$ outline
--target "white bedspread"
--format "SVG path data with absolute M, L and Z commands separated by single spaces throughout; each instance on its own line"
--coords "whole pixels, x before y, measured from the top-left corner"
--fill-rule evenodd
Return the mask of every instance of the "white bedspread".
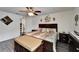
M 40 39 L 48 41 L 53 43 L 53 49 L 55 53 L 56 51 L 56 46 L 57 36 L 57 32 L 55 33 L 51 33 L 53 34 L 44 32 L 34 31 L 36 32 L 32 32 L 25 34 L 28 35 L 29 35 Z

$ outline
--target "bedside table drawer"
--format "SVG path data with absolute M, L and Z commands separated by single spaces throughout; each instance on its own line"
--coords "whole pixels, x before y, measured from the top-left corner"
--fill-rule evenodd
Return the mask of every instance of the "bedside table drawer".
M 69 34 L 61 33 L 59 33 L 59 41 L 64 43 L 68 43 L 69 38 L 68 37 Z

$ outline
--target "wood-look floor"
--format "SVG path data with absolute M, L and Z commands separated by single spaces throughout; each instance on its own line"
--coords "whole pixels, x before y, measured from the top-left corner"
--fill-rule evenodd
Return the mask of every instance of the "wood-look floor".
M 11 40 L 7 40 L 7 41 L 0 42 L 0 52 L 14 52 L 14 40 L 12 38 Z M 58 42 L 57 45 L 57 52 L 69 52 L 69 45 L 64 43 Z

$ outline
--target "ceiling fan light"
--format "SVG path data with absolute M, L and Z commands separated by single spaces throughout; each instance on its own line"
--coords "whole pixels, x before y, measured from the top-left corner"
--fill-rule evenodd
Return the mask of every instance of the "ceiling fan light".
M 29 12 L 28 14 L 29 16 L 33 16 L 35 15 L 31 12 Z

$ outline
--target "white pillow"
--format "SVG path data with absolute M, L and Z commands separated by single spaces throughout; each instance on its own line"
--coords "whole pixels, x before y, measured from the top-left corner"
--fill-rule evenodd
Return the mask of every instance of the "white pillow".
M 47 32 L 47 29 L 46 28 L 42 28 L 42 32 Z
M 54 32 L 52 33 L 56 32 L 56 29 L 49 28 L 48 27 L 47 32 Z
M 56 32 L 56 29 L 50 28 L 40 28 L 40 30 L 39 28 L 40 32 L 52 32 L 52 33 Z

